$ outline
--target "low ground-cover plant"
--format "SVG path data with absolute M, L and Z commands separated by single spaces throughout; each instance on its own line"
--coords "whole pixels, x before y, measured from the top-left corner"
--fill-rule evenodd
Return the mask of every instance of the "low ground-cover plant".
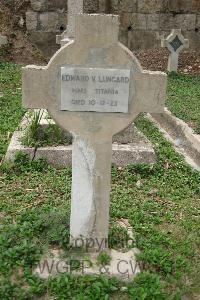
M 112 259 L 110 255 L 107 251 L 103 250 L 105 251 L 101 251 L 98 256 L 97 259 L 97 263 L 100 265 L 104 266 L 109 265 Z
M 167 106 L 175 116 L 181 119 L 186 122 L 193 128 L 195 133 L 200 134 L 200 75 L 195 76 L 172 73 L 168 77 L 168 87 Z
M 2 94 L 0 98 L 0 106 L 1 110 L 0 117 L 0 161 L 1 161 L 5 153 L 12 134 L 19 124 L 23 115 L 25 112 L 21 105 L 21 68 L 17 65 L 6 63 L 0 63 L 0 91 Z

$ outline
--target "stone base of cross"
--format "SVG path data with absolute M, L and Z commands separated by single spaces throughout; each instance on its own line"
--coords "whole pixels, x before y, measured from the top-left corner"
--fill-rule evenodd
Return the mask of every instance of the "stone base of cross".
M 166 73 L 143 71 L 136 57 L 124 46 L 118 42 L 119 26 L 118 16 L 110 15 L 77 15 L 76 20 L 75 39 L 64 46 L 55 54 L 46 67 L 28 66 L 23 69 L 23 105 L 28 108 L 47 109 L 51 116 L 59 126 L 70 132 L 73 136 L 72 185 L 70 235 L 72 245 L 77 245 L 77 241 L 92 243 L 94 250 L 107 247 L 109 223 L 109 212 L 111 171 L 112 139 L 113 135 L 121 131 L 131 124 L 140 112 L 161 113 L 164 108 L 167 78 Z
M 181 29 L 173 29 L 170 35 L 165 39 L 161 39 L 161 47 L 166 48 L 168 48 L 169 52 L 170 52 L 168 61 L 168 65 L 167 70 L 170 72 L 175 71 L 173 72 L 177 72 L 178 68 L 178 64 L 179 56 L 180 52 L 185 48 L 189 48 L 189 41 L 183 37 L 182 32 L 181 34 Z

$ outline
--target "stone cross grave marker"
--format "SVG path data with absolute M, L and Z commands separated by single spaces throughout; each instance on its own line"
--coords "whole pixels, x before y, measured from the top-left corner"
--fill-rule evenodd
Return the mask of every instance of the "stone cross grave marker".
M 7 37 L 5 36 L 0 35 L 0 46 L 5 45 L 8 43 Z
M 165 99 L 167 78 L 166 73 L 143 71 L 138 61 L 128 49 L 118 42 L 119 25 L 118 16 L 110 15 L 76 15 L 76 25 L 75 40 L 62 47 L 52 58 L 46 67 L 28 66 L 23 69 L 23 104 L 28 108 L 46 109 L 58 125 L 73 134 L 71 215 L 70 226 L 71 240 L 72 246 L 79 237 L 84 241 L 91 240 L 94 244 L 94 248 L 105 248 L 107 244 L 109 220 L 109 205 L 111 174 L 112 140 L 113 135 L 128 127 L 140 112 L 159 113 L 163 111 Z
M 75 15 L 83 13 L 83 7 L 84 3 L 82 2 L 85 0 L 68 0 L 68 23 L 67 28 L 61 35 L 57 35 L 56 38 L 56 43 L 61 45 L 62 46 L 69 42 L 70 40 L 74 38 L 75 34 Z
M 168 62 L 168 66 L 167 70 L 170 72 L 175 71 L 173 72 L 177 72 L 178 68 L 178 64 L 179 56 L 180 52 L 185 48 L 189 48 L 189 41 L 183 37 L 182 32 L 181 34 L 181 29 L 173 29 L 170 35 L 165 39 L 163 38 L 161 41 L 161 45 L 164 49 L 165 46 L 170 52 Z

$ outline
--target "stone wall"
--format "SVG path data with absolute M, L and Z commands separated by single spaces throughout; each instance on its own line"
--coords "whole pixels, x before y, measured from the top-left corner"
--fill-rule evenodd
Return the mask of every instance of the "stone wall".
M 145 49 L 160 47 L 160 41 L 159 37 L 163 35 L 167 35 L 171 29 L 181 28 L 185 37 L 190 40 L 190 48 L 195 50 L 200 48 L 200 0 L 84 0 L 84 12 L 93 13 L 110 13 L 119 14 L 121 22 L 120 33 L 120 40 L 132 50 Z M 67 0 L 31 0 L 31 10 L 26 13 L 26 20 L 27 30 L 32 41 L 43 51 L 45 55 L 50 56 L 56 51 L 57 47 L 55 43 L 55 36 L 65 30 L 67 22 Z
M 56 44 L 56 34 L 66 29 L 67 19 L 67 0 L 31 0 L 31 9 L 26 14 L 26 25 L 30 40 L 34 43 L 41 49 L 45 56 L 49 57 L 49 56 L 53 55 L 58 48 Z
M 200 0 L 129 0 L 123 1 L 117 0 L 115 5 L 112 6 L 112 11 L 120 14 L 121 20 L 121 39 L 132 49 L 144 49 L 161 46 L 159 37 L 164 34 L 167 35 L 171 29 L 182 29 L 184 36 L 190 40 L 190 47 L 193 49 L 199 49 L 200 45 Z

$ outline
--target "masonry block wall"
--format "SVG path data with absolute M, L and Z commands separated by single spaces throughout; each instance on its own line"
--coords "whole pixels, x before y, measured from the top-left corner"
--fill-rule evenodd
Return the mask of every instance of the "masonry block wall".
M 89 13 L 111 13 L 120 15 L 121 26 L 120 29 L 120 40 L 132 50 L 146 49 L 160 47 L 160 36 L 169 34 L 171 29 L 181 28 L 185 37 L 190 40 L 190 48 L 195 50 L 200 49 L 200 0 L 84 0 L 84 12 Z M 67 0 L 31 0 L 31 8 L 26 15 L 26 25 L 30 38 L 43 52 L 47 56 L 51 56 L 57 49 L 55 42 L 55 36 L 66 29 L 67 19 Z

